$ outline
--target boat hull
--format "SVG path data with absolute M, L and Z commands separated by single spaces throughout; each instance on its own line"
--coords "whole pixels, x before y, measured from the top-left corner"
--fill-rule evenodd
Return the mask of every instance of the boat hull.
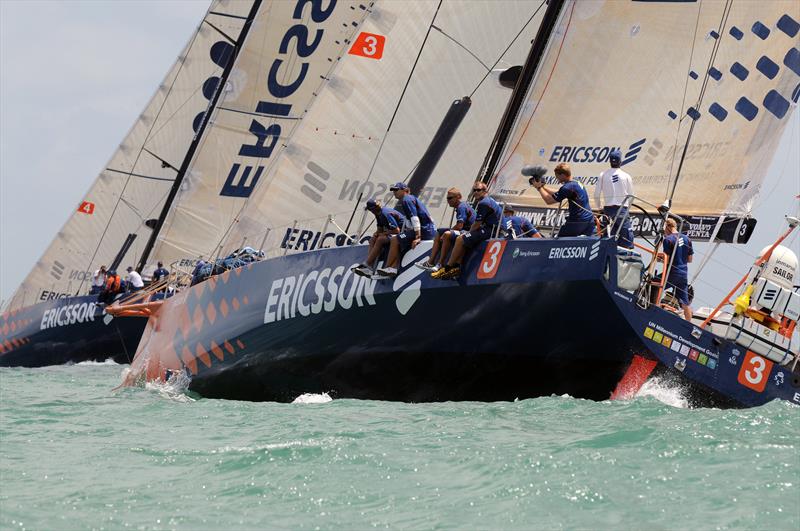
M 750 407 L 762 405 L 776 399 L 782 399 L 800 405 L 800 370 L 773 362 L 707 330 L 703 330 L 673 313 L 654 306 L 642 310 L 634 303 L 632 294 L 617 290 L 615 300 L 633 329 L 639 336 L 650 353 L 660 361 L 659 372 L 682 386 L 691 405 L 698 407 Z
M 38 367 L 88 361 L 104 361 L 111 358 L 118 363 L 131 363 L 146 322 L 146 318 L 117 319 L 104 313 L 103 305 L 97 304 L 97 297 L 89 295 L 47 301 L 3 314 L 0 318 L 0 366 Z
M 304 393 L 326 392 L 338 397 L 410 401 L 501 400 L 558 394 L 601 400 L 608 398 L 641 344 L 625 323 L 609 295 L 603 271 L 616 263 L 606 258 L 617 251 L 613 242 L 593 239 L 529 240 L 484 245 L 471 255 L 458 282 L 435 280 L 412 264 L 429 253 L 429 242 L 406 254 L 398 278 L 380 282 L 353 275 L 348 268 L 360 262 L 366 252 L 363 246 L 320 250 L 267 260 L 217 276 L 167 300 L 150 320 L 136 354 L 128 384 L 140 379 L 163 380 L 183 371 L 192 379 L 189 388 L 205 396 L 235 399 L 289 401 Z

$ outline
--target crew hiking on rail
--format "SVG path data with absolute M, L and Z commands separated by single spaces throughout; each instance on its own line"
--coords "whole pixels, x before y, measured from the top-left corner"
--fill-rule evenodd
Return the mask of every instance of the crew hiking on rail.
M 385 247 L 389 242 L 389 238 L 399 234 L 406 221 L 405 216 L 396 210 L 389 207 L 382 206 L 381 201 L 376 199 L 371 199 L 366 202 L 366 210 L 372 213 L 376 219 L 376 229 L 369 241 L 368 254 L 366 261 L 352 268 L 352 271 L 360 276 L 371 277 L 373 273 L 374 267 L 376 262 L 381 255 Z
M 415 265 L 420 268 L 432 271 L 436 271 L 444 267 L 449 253 L 456 238 L 468 230 L 474 222 L 476 215 L 475 211 L 467 202 L 462 200 L 462 193 L 456 188 L 450 188 L 447 192 L 446 198 L 448 205 L 454 209 L 455 223 L 451 228 L 439 228 L 433 243 L 430 258 L 419 261 Z

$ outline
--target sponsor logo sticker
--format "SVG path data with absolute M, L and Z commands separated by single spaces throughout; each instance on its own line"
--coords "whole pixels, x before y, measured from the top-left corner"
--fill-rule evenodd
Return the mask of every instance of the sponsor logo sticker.
M 705 354 L 699 354 L 698 359 L 697 358 L 698 363 L 703 364 L 701 365 L 706 365 L 709 359 Z
M 717 362 L 715 359 L 711 358 L 709 358 L 707 363 L 707 367 L 711 369 L 715 369 L 717 364 Z
M 668 337 L 664 336 L 661 343 L 665 347 L 671 347 L 672 343 L 672 339 Z
M 699 352 L 695 349 L 691 349 L 689 353 L 689 359 L 694 360 L 692 361 L 697 361 L 699 354 Z
M 652 339 L 653 337 L 654 331 L 652 328 L 648 327 L 646 327 L 644 331 L 644 336 L 645 338 Z
M 663 338 L 663 334 L 660 332 L 655 332 L 652 339 L 653 339 L 653 341 L 660 344 Z

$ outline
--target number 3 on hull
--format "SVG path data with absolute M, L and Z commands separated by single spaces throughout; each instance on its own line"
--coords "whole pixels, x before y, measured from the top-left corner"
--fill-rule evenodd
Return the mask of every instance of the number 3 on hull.
M 507 240 L 490 240 L 485 251 L 476 275 L 478 279 L 489 279 L 494 278 L 498 270 L 504 250 L 506 246 Z
M 763 392 L 772 369 L 773 362 L 766 359 L 748 350 L 739 371 L 738 378 L 739 383 L 757 392 Z

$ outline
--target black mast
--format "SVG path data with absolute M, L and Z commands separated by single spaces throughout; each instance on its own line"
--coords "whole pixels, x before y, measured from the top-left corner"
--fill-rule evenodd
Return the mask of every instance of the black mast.
M 543 56 L 548 42 L 555 28 L 565 0 L 549 0 L 547 8 L 523 68 L 505 111 L 502 119 L 483 164 L 479 180 L 486 183 L 491 179 L 508 138 L 515 120 L 524 100 L 525 96 Z
M 173 202 L 201 140 L 213 110 L 216 106 L 222 92 L 251 26 L 261 4 L 261 0 L 255 0 L 248 15 L 234 49 L 225 66 L 213 95 L 206 110 L 196 133 L 182 162 L 151 235 L 143 251 L 142 257 L 135 269 L 140 272 L 144 267 L 160 232 Z

